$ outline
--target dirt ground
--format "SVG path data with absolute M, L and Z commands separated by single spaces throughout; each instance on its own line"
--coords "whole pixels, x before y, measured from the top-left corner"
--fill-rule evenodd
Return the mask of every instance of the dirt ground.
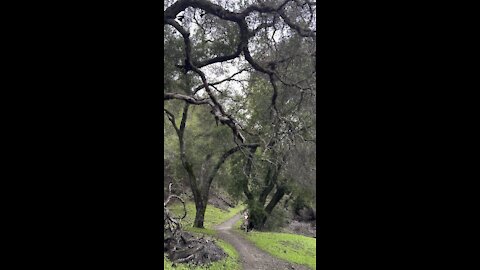
M 259 249 L 232 229 L 233 225 L 241 218 L 241 214 L 238 214 L 225 222 L 215 227 L 219 237 L 234 246 L 234 248 L 238 251 L 242 265 L 244 270 L 293 270 L 309 270 L 309 267 L 294 264 L 278 259 Z

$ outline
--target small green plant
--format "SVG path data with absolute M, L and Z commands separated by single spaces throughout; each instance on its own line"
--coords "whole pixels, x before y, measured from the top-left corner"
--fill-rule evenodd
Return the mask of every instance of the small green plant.
M 264 225 L 263 230 L 268 231 L 278 231 L 278 229 L 284 226 L 286 222 L 286 214 L 287 216 L 286 210 L 280 207 L 278 207 L 273 209 L 272 213 L 268 216 Z

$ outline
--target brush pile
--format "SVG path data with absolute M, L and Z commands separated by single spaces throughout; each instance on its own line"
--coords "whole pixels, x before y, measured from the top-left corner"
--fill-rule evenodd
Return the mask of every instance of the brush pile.
M 198 238 L 186 232 L 181 229 L 181 220 L 186 217 L 187 213 L 184 200 L 178 196 L 171 194 L 172 183 L 170 183 L 168 196 L 164 203 L 164 252 L 173 263 L 187 263 L 197 265 L 202 265 L 225 258 L 226 256 L 225 252 L 214 243 L 214 240 L 203 237 Z M 183 205 L 183 214 L 177 217 L 166 207 L 175 200 L 180 201 Z

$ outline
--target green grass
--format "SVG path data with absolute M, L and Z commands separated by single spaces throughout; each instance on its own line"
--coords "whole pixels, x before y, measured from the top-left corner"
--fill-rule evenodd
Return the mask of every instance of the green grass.
M 173 267 L 171 261 L 164 255 L 164 269 L 169 270 L 185 270 L 189 269 L 198 270 L 242 270 L 241 266 L 238 260 L 239 256 L 233 246 L 222 240 L 215 238 L 215 232 L 213 227 L 226 221 L 245 208 L 245 205 L 238 205 L 234 208 L 231 208 L 227 211 L 215 207 L 211 205 L 208 205 L 206 211 L 204 219 L 204 228 L 197 228 L 193 227 L 193 223 L 195 215 L 195 205 L 191 202 L 186 202 L 187 216 L 182 220 L 181 225 L 184 230 L 198 235 L 203 234 L 214 238 L 217 244 L 226 252 L 228 256 L 221 260 L 205 266 L 192 266 L 185 264 L 177 264 Z M 176 204 L 169 207 L 170 211 L 177 214 L 183 213 L 183 206 L 180 204 Z
M 213 228 L 216 225 L 218 225 L 226 221 L 244 209 L 246 207 L 240 204 L 235 207 L 231 208 L 227 211 L 217 208 L 211 205 L 207 206 L 205 215 L 204 220 L 204 226 L 207 232 L 214 233 Z M 195 206 L 193 202 L 187 202 L 186 205 L 187 212 L 187 216 L 182 220 L 182 228 L 185 230 L 191 231 L 192 227 L 194 232 L 202 232 L 202 230 L 198 231 L 198 228 L 193 228 L 193 224 L 195 216 Z M 178 215 L 183 212 L 183 206 L 180 204 L 176 204 L 169 207 L 170 211 Z
M 241 226 L 244 220 L 242 217 L 241 219 L 240 219 L 234 224 L 232 228 L 234 229 L 241 230 Z
M 287 261 L 299 264 L 305 265 L 312 269 L 316 269 L 316 238 L 307 237 L 302 235 L 283 233 L 261 232 L 252 231 L 247 233 L 241 232 L 248 239 L 261 249 L 264 250 L 274 256 Z M 235 228 L 239 229 L 239 223 L 235 223 Z
M 258 247 L 272 255 L 281 259 L 291 262 L 305 265 L 312 269 L 316 269 L 316 238 L 307 237 L 302 235 L 295 234 L 268 232 L 262 232 L 256 231 L 245 233 L 240 227 L 244 219 L 241 219 L 234 224 L 233 229 L 237 230 Z

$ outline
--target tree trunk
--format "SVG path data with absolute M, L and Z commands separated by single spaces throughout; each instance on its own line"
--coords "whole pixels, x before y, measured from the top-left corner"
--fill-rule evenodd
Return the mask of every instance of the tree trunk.
M 250 222 L 252 227 L 256 229 L 261 229 L 262 227 L 262 221 L 264 220 L 265 216 L 265 212 L 263 208 L 264 206 L 258 202 L 258 200 L 252 198 L 252 200 L 248 200 L 249 221 Z
M 195 202 L 196 210 L 195 218 L 193 226 L 199 228 L 204 228 L 204 218 L 207 204 L 200 198 L 200 199 L 195 198 Z
M 286 191 L 287 190 L 283 187 L 277 187 L 277 191 L 276 192 L 273 196 L 269 203 L 265 208 L 264 214 L 262 218 L 257 225 L 259 229 L 262 229 L 264 226 L 266 222 L 268 217 L 270 216 L 272 212 L 275 207 L 283 197 L 285 195 Z
M 269 215 L 273 212 L 272 211 L 274 208 L 283 197 L 285 194 L 287 190 L 283 187 L 277 187 L 277 191 L 276 192 L 273 196 L 269 203 L 266 207 L 265 210 L 268 215 Z
M 267 174 L 265 178 L 265 186 L 259 196 L 259 202 L 262 206 L 265 205 L 265 204 L 267 197 L 273 189 L 274 187 L 274 183 L 276 180 L 275 176 L 279 174 L 276 173 L 272 175 L 273 168 L 271 167 L 268 168 Z

